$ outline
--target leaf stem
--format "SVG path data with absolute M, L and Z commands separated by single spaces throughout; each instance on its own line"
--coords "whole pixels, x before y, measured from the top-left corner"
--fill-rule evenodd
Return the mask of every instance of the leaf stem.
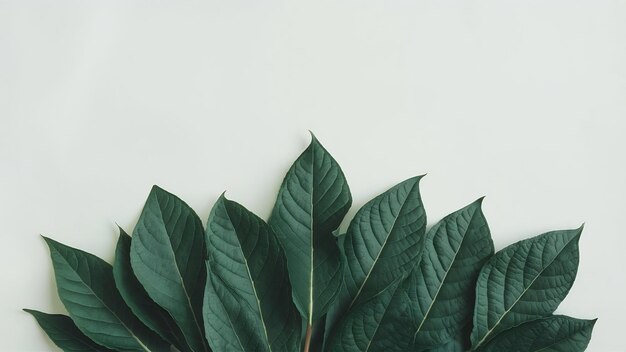
M 307 328 L 305 338 L 304 348 L 303 352 L 309 352 L 311 339 L 312 333 L 312 325 L 307 325 Z

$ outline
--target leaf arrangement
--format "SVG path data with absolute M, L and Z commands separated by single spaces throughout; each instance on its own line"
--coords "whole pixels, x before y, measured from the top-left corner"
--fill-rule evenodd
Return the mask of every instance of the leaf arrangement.
M 481 209 L 482 198 L 451 214 L 426 231 L 426 216 L 419 192 L 420 176 L 401 182 L 368 202 L 357 212 L 343 235 L 336 232 L 353 201 L 342 169 L 315 137 L 287 172 L 268 223 L 222 194 L 211 211 L 205 229 L 198 215 L 179 198 L 156 186 L 152 188 L 131 238 L 121 228 L 113 265 L 85 252 L 46 238 L 55 272 L 58 294 L 70 316 L 28 310 L 54 343 L 65 351 L 208 351 L 275 352 L 430 351 L 434 352 L 479 351 L 484 352 L 585 351 L 596 320 L 583 320 L 552 314 L 573 285 L 579 261 L 578 241 L 583 228 L 551 232 L 512 244 L 496 254 L 487 223 Z

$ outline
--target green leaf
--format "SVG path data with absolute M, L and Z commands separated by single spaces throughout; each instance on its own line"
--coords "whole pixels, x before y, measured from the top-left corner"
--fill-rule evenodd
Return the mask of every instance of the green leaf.
M 495 254 L 482 268 L 477 281 L 475 310 L 473 320 L 473 330 L 471 336 L 472 345 L 475 350 L 500 332 L 525 322 L 551 315 L 570 290 L 576 275 L 579 260 L 578 243 L 583 226 L 578 229 L 549 232 L 536 237 L 518 242 Z
M 49 247 L 54 268 L 58 292 L 60 298 L 77 327 L 91 339 L 99 344 L 112 349 L 135 351 L 146 351 L 150 349 L 163 350 L 167 348 L 167 344 L 159 337 L 139 322 L 133 315 L 116 289 L 111 266 L 101 259 L 93 255 L 44 237 Z
M 331 233 L 337 229 L 348 210 L 352 201 L 349 189 L 343 173 L 337 163 L 313 135 L 311 144 L 297 159 L 288 172 L 281 186 L 269 223 L 278 237 L 285 251 L 290 279 L 293 289 L 293 298 L 297 308 L 310 326 L 325 314 L 341 288 L 343 271 L 341 267 L 339 251 L 335 236 Z
M 207 266 L 210 272 L 204 306 L 206 334 L 213 349 L 220 351 L 297 351 L 300 345 L 301 321 L 297 310 L 291 301 L 291 291 L 285 257 L 282 249 L 274 233 L 265 222 L 236 202 L 228 200 L 222 195 L 215 204 L 209 217 L 207 228 L 207 245 L 208 255 Z
M 183 333 L 188 345 L 196 352 L 207 351 L 202 320 L 202 300 L 206 276 L 206 269 L 204 261 L 205 245 L 202 224 L 195 212 L 179 198 L 154 185 L 150 193 L 133 233 L 131 245 L 131 265 L 135 275 L 153 301 L 163 308 L 169 313 Z
M 337 301 L 328 314 L 327 324 L 328 330 L 327 339 L 341 319 L 350 319 L 350 309 L 378 294 L 397 278 L 408 274 L 419 261 L 424 245 L 426 218 L 419 191 L 419 182 L 422 176 L 411 178 L 396 185 L 365 204 L 357 213 L 351 222 L 345 235 L 339 238 L 342 246 L 345 272 L 344 277 L 345 285 Z
M 582 320 L 564 316 L 554 316 L 528 322 L 503 332 L 498 335 L 481 350 L 481 352 L 499 352 L 504 351 L 527 352 L 536 352 L 540 351 L 549 352 L 581 352 L 586 349 L 591 337 L 593 328 L 596 320 Z
M 40 326 L 54 343 L 65 352 L 106 352 L 113 351 L 97 344 L 91 340 L 81 332 L 70 318 L 64 315 L 56 314 L 49 314 L 34 310 L 28 309 L 23 310 L 34 316 Z
M 169 314 L 162 308 L 152 301 L 141 284 L 139 282 L 132 271 L 130 259 L 131 237 L 121 228 L 119 228 L 120 233 L 115 252 L 115 258 L 113 266 L 113 274 L 116 286 L 125 302 L 142 323 L 157 333 L 171 344 L 175 345 L 180 351 L 187 351 L 191 349 L 185 344 L 184 337 Z
M 415 281 L 409 288 L 408 295 L 411 302 L 410 307 L 413 314 L 413 341 L 420 351 L 441 345 L 454 338 L 471 322 L 473 309 L 475 285 L 480 269 L 495 251 L 486 220 L 481 210 L 482 198 L 475 202 L 447 216 L 429 230 L 427 237 L 424 255 L 421 262 L 412 274 Z
M 352 309 L 348 318 L 343 320 L 338 324 L 336 333 L 332 335 L 329 345 L 329 351 L 336 352 L 340 352 L 397 351 L 408 351 L 398 346 L 398 342 L 403 342 L 394 339 L 394 337 L 380 332 L 379 328 L 383 322 L 388 320 L 387 314 L 390 310 L 389 307 L 396 293 L 402 285 L 404 278 L 398 278 L 376 295 L 356 306 Z

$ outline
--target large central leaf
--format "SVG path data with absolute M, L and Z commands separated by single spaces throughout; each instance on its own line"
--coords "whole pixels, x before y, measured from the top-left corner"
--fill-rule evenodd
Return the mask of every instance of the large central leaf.
M 291 292 L 285 258 L 283 251 L 273 232 L 266 223 L 239 204 L 229 200 L 222 196 L 215 205 L 209 217 L 207 228 L 208 267 L 210 272 L 204 306 L 206 321 L 206 332 L 212 348 L 221 351 L 266 351 L 298 351 L 300 344 L 301 323 L 299 315 L 291 300 Z
M 477 283 L 476 294 L 476 303 L 471 338 L 473 349 L 477 349 L 500 332 L 527 321 L 551 315 L 570 290 L 576 275 L 579 260 L 578 241 L 583 227 L 578 229 L 549 232 L 539 236 L 510 245 L 492 257 L 481 270 Z
M 205 248 L 203 227 L 199 218 L 189 206 L 177 197 L 154 185 L 151 191 L 133 233 L 131 245 L 131 263 L 134 273 L 152 300 L 168 312 L 181 330 L 189 346 L 196 352 L 207 350 L 201 314 L 203 293 L 206 276 L 204 257 Z
M 284 248 L 287 259 L 289 275 L 293 289 L 293 298 L 297 308 L 310 325 L 324 315 L 335 298 L 342 285 L 342 271 L 339 251 L 336 239 L 332 233 L 338 227 L 349 208 L 352 200 L 346 180 L 338 164 L 313 135 L 310 145 L 298 158 L 287 173 L 280 189 L 269 223 L 275 232 Z

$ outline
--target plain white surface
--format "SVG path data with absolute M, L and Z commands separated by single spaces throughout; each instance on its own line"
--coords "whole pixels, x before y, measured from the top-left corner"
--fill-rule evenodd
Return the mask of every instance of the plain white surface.
M 131 231 L 152 183 L 160 185 L 184 198 L 205 220 L 213 202 L 222 191 L 264 217 L 269 214 L 278 186 L 287 168 L 309 141 L 307 129 L 311 129 L 342 165 L 353 192 L 355 208 L 394 183 L 414 175 L 429 172 L 421 185 L 430 223 L 486 194 L 484 207 L 497 248 L 548 230 L 587 224 L 581 242 L 581 263 L 577 282 L 557 312 L 584 318 L 599 317 L 589 352 L 625 351 L 626 283 L 626 155 L 626 2 L 621 0 L 495 1 L 215 1 L 194 2 L 142 1 L 0 1 L 0 255 L 0 351 L 42 351 L 54 349 L 22 306 L 62 313 L 56 293 L 48 253 L 40 233 L 111 260 L 116 239 L 115 222 Z

